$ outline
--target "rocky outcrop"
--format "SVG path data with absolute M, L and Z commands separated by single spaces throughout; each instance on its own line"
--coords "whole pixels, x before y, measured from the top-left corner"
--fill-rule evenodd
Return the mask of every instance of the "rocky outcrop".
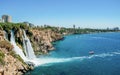
M 1 65 L 0 70 L 1 68 L 1 74 L 6 75 L 21 75 L 29 70 L 28 66 L 17 59 L 12 56 L 8 53 L 8 54 L 5 53 L 4 61 L 4 65 Z M 4 50 L 3 48 L 2 50 Z
M 41 30 L 34 29 L 32 30 L 33 36 L 30 38 L 34 49 L 36 53 L 48 53 L 49 51 L 54 49 L 53 44 L 52 46 L 52 42 L 63 38 L 61 34 L 53 31 L 49 29 Z
M 4 39 L 4 33 L 1 29 L 0 31 L 0 41 L 3 41 Z
M 21 75 L 31 69 L 33 68 L 24 63 L 22 59 L 17 55 L 16 55 L 12 49 L 13 49 L 13 46 L 8 42 L 10 41 L 6 41 L 4 37 L 4 31 L 0 30 L 0 75 Z M 61 34 L 57 32 L 53 31 L 50 29 L 45 29 L 41 30 L 37 29 L 30 29 L 28 33 L 27 31 L 27 36 L 28 36 L 32 44 L 32 48 L 33 47 L 36 54 L 41 54 L 45 53 L 45 54 L 54 49 L 53 44 L 52 46 L 52 42 L 57 41 L 55 40 L 59 40 L 63 38 Z M 15 39 L 17 43 L 17 44 L 21 49 L 22 47 L 22 43 L 23 45 L 22 41 L 23 41 L 22 37 L 23 33 L 21 29 L 19 29 L 19 31 L 18 29 L 16 33 L 15 31 Z
M 32 44 L 33 50 L 34 48 L 35 53 L 39 55 L 40 54 L 44 54 L 45 52 L 45 54 L 49 52 L 49 51 L 54 49 L 53 45 L 52 44 L 53 41 L 59 40 L 63 38 L 61 34 L 57 32 L 53 31 L 50 29 L 44 29 L 40 30 L 36 28 L 35 29 L 33 28 L 29 29 L 31 30 L 26 30 L 27 35 L 29 38 Z M 16 38 L 15 39 L 19 47 L 22 48 L 23 41 L 22 37 L 23 33 L 22 29 L 19 29 L 19 31 L 18 29 L 16 33 L 15 31 L 15 36 Z
M 12 45 L 7 41 L 4 39 L 4 34 L 2 30 L 0 30 L 0 75 L 21 75 L 30 69 L 30 67 L 23 62 L 21 61 L 23 60 L 20 60 L 19 56 L 14 53 L 12 49 L 13 49 Z

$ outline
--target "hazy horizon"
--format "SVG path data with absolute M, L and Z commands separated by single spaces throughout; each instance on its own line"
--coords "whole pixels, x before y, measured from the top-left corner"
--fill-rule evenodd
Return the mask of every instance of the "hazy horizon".
M 34 0 L 36 1 L 28 0 L 16 0 L 18 1 L 12 0 L 0 0 L 0 16 L 1 16 L 5 14 L 12 16 L 13 23 L 14 22 L 20 22 L 27 21 L 36 25 L 43 25 L 45 24 L 54 26 L 67 27 L 72 27 L 74 23 L 77 27 L 86 28 L 105 28 L 109 27 L 111 28 L 116 27 L 120 27 L 120 1 L 118 0 Z

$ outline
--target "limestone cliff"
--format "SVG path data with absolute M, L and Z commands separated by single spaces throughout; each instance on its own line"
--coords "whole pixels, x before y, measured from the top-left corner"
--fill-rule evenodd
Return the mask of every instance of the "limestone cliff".
M 19 56 L 15 54 L 13 50 L 12 51 L 13 47 L 9 42 L 4 39 L 4 34 L 2 30 L 0 30 L 0 75 L 21 75 L 25 72 L 30 69 L 29 66 L 27 66 Z
M 31 69 L 28 65 L 24 63 L 22 59 L 16 54 L 15 53 L 13 50 L 13 46 L 10 43 L 10 42 L 5 39 L 4 35 L 4 31 L 2 30 L 0 30 L 0 75 L 20 75 L 27 71 Z M 45 54 L 54 49 L 53 44 L 52 46 L 52 42 L 57 41 L 55 40 L 59 40 L 63 38 L 61 34 L 59 32 L 55 31 L 51 30 L 53 29 L 48 29 L 42 28 L 44 29 L 39 28 L 41 29 L 37 28 L 31 28 L 29 29 L 24 29 L 32 44 L 32 46 L 36 54 L 41 54 L 45 53 Z M 23 40 L 22 35 L 23 37 L 23 32 L 22 28 L 19 28 L 13 31 L 15 31 L 14 35 L 15 33 L 15 40 L 18 46 L 23 49 Z M 9 33 L 8 36 L 9 34 L 8 40 L 10 40 L 10 31 Z M 24 50 L 23 51 L 24 53 Z
M 40 30 L 36 29 L 32 29 L 31 31 L 33 34 L 31 38 L 30 36 L 30 39 L 32 43 L 34 49 L 37 54 L 44 53 L 48 53 L 49 51 L 54 49 L 53 45 L 52 44 L 53 41 L 59 40 L 63 38 L 61 34 L 53 31 L 49 29 Z
M 41 30 L 42 29 L 32 28 L 28 30 L 27 29 L 25 30 L 27 35 L 29 38 L 32 44 L 33 50 L 34 48 L 35 53 L 39 55 L 40 54 L 44 54 L 45 52 L 45 54 L 49 52 L 49 51 L 54 49 L 53 45 L 52 44 L 53 41 L 59 40 L 63 38 L 61 34 L 58 32 L 53 31 L 50 29 L 44 29 L 44 28 Z M 19 29 L 19 31 L 18 29 L 16 33 L 15 31 L 15 39 L 19 47 L 22 48 L 23 41 L 22 37 L 23 33 L 22 29 Z

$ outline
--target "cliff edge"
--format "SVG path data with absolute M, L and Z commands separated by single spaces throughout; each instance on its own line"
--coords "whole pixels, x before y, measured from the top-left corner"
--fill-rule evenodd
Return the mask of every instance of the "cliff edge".
M 13 46 L 7 41 L 6 41 L 4 37 L 4 33 L 1 29 L 0 32 L 0 75 L 21 75 L 29 70 L 31 68 L 26 64 L 25 64 L 21 58 L 17 55 L 15 53 L 13 50 Z

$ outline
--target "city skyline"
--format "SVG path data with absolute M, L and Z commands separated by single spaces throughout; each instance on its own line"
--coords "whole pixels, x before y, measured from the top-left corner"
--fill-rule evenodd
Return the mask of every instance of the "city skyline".
M 36 25 L 43 25 L 45 24 L 55 26 L 68 27 L 72 27 L 74 23 L 77 27 L 90 28 L 105 28 L 109 27 L 111 28 L 116 27 L 120 27 L 120 14 L 119 16 L 120 11 L 119 6 L 120 8 L 120 1 L 118 0 L 35 0 L 37 1 L 24 0 L 26 1 L 22 0 L 17 1 L 11 0 L 12 1 L 7 0 L 1 1 L 3 0 L 0 0 L 0 6 L 1 4 L 0 11 L 0 15 L 7 14 L 12 16 L 13 18 L 13 22 L 22 22 L 27 21 L 32 23 Z

